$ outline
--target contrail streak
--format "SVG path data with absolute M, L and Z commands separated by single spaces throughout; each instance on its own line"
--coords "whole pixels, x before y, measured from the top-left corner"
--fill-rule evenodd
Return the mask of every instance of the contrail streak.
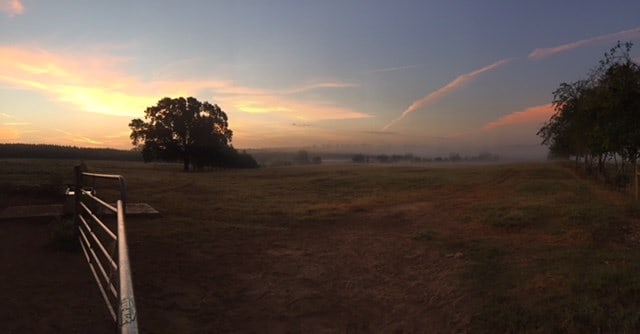
M 365 72 L 365 73 L 372 74 L 379 73 L 396 71 L 414 68 L 421 66 L 419 65 L 408 65 L 404 66 L 401 66 L 384 68 L 376 69 Z
M 512 59 L 503 59 L 494 63 L 468 73 L 460 75 L 446 85 L 435 91 L 430 93 L 421 99 L 415 101 L 398 117 L 382 128 L 382 132 L 388 130 L 392 125 L 408 116 L 410 114 L 416 111 L 426 105 L 440 98 L 450 92 L 459 88 L 473 79 L 477 76 L 483 73 L 497 68 L 508 63 Z
M 627 30 L 614 33 L 581 40 L 548 48 L 536 48 L 527 56 L 531 60 L 540 60 L 554 55 L 572 50 L 581 47 L 599 42 L 620 39 L 631 39 L 640 36 L 640 28 L 636 28 Z

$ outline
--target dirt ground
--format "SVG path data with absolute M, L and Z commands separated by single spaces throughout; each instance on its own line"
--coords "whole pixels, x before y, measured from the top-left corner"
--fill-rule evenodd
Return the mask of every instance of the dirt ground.
M 109 317 L 96 285 L 93 281 L 86 263 L 81 254 L 53 249 L 50 245 L 50 218 L 13 221 L 0 221 L 0 283 L 0 295 L 3 299 L 0 303 L 0 333 L 113 333 Z
M 165 238 L 159 241 L 140 237 L 145 228 L 161 228 L 159 219 L 130 219 L 128 234 L 140 328 L 143 333 L 309 333 L 327 332 L 360 333 L 373 332 L 410 333 L 425 332 L 434 333 L 467 332 L 469 320 L 467 309 L 469 291 L 465 291 L 458 280 L 465 261 L 463 254 L 447 254 L 414 237 L 419 227 L 440 222 L 430 220 L 433 209 L 427 202 L 370 212 L 359 213 L 330 224 L 310 225 L 255 234 L 227 233 L 193 249 L 193 243 Z M 4 301 L 0 315 L 5 333 L 84 333 L 113 332 L 107 313 L 81 253 L 65 253 L 47 248 L 47 222 L 0 222 L 0 257 L 3 267 L 0 284 Z

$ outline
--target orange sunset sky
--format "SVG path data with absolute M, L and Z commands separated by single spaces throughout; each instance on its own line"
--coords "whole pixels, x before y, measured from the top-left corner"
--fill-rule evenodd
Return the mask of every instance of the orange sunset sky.
M 93 147 L 132 148 L 127 125 L 132 118 L 143 118 L 145 109 L 164 97 L 190 96 L 219 105 L 229 115 L 235 148 L 310 147 L 361 149 L 427 154 L 458 151 L 476 153 L 480 151 L 529 153 L 543 157 L 545 151 L 535 134 L 540 125 L 552 115 L 552 92 L 562 82 L 583 79 L 615 41 L 640 41 L 639 1 L 592 2 L 548 1 L 520 4 L 491 1 L 397 1 L 138 1 L 50 1 L 0 0 L 0 142 L 42 143 Z M 637 46 L 632 56 L 638 59 Z

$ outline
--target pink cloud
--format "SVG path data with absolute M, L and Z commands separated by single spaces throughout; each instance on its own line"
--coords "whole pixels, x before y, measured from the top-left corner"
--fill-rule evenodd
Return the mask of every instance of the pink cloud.
M 439 99 L 454 90 L 458 89 L 475 78 L 477 76 L 483 73 L 490 71 L 508 63 L 511 59 L 504 59 L 474 71 L 460 75 L 446 85 L 420 99 L 415 101 L 397 118 L 392 121 L 383 128 L 382 131 L 388 130 L 392 125 L 408 116 L 410 114 L 418 110 L 428 104 Z
M 24 6 L 20 0 L 0 0 L 0 11 L 5 13 L 9 15 L 11 17 L 22 14 L 25 10 Z
M 483 128 L 483 130 L 492 130 L 498 128 L 522 123 L 535 122 L 543 122 L 549 119 L 554 114 L 554 109 L 552 104 L 545 104 L 541 105 L 530 107 L 523 110 L 517 111 L 502 117 L 497 120 L 487 123 Z
M 640 28 L 635 28 L 614 33 L 581 40 L 553 47 L 543 48 L 535 48 L 527 57 L 532 60 L 539 60 L 581 47 L 601 42 L 636 38 L 640 36 Z

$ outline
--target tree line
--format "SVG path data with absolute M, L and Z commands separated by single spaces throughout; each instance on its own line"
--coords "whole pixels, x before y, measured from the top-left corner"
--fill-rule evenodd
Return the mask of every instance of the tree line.
M 561 84 L 553 93 L 553 105 L 555 113 L 551 117 L 539 130 L 537 134 L 542 138 L 542 144 L 549 146 L 549 158 L 574 158 L 577 168 L 581 162 L 588 173 L 596 173 L 604 177 L 606 181 L 614 183 L 620 187 L 630 183 L 629 171 L 635 168 L 640 154 L 640 66 L 634 62 L 630 55 L 632 43 L 618 43 L 606 53 L 596 68 L 591 71 L 585 79 Z
M 499 161 L 500 157 L 497 155 L 487 152 L 482 152 L 475 156 L 463 156 L 458 153 L 454 152 L 449 154 L 449 156 L 423 157 L 416 156 L 411 153 L 408 153 L 403 155 L 395 154 L 391 155 L 383 154 L 376 155 L 356 154 L 350 159 L 355 163 L 389 163 L 408 162 L 412 163 L 429 162 L 494 162 Z
M 10 143 L 8 144 L 0 144 L 0 158 L 15 158 L 30 159 L 34 158 L 49 159 L 67 159 L 90 160 L 103 160 L 126 161 L 140 161 L 140 152 L 104 148 L 85 148 L 73 146 L 67 146 L 44 144 L 34 144 Z

